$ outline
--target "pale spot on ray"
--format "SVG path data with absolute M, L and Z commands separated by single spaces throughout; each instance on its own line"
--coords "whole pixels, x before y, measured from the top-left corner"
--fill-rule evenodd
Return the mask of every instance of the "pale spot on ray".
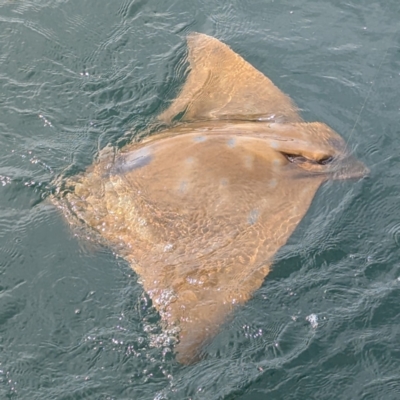
M 304 187 L 302 191 L 302 194 L 305 195 L 309 195 L 310 191 L 311 190 L 307 187 Z
M 281 160 L 277 158 L 275 158 L 272 162 L 272 166 L 275 168 L 277 168 L 281 166 L 282 164 L 282 160 Z
M 254 156 L 252 155 L 246 155 L 244 158 L 244 164 L 245 168 L 250 169 L 254 168 L 253 167 Z
M 120 155 L 117 159 L 110 171 L 112 175 L 117 175 L 124 174 L 133 170 L 142 168 L 150 164 L 153 159 L 151 152 L 148 148 L 144 147 L 136 151 L 125 154 Z
M 201 143 L 206 141 L 206 136 L 200 135 L 202 136 L 195 136 L 193 140 L 198 143 Z
M 274 149 L 278 149 L 279 147 L 278 143 L 276 142 L 271 142 L 271 147 Z
M 227 143 L 229 148 L 234 148 L 236 145 L 236 138 L 231 138 L 229 139 L 228 139 Z
M 269 187 L 272 189 L 276 187 L 277 185 L 277 179 L 273 178 L 274 179 L 271 179 L 269 183 Z
M 184 180 L 180 182 L 179 189 L 178 189 L 181 194 L 182 194 L 186 193 L 188 188 L 188 184 L 187 180 Z
M 220 186 L 224 187 L 228 185 L 228 179 L 226 178 L 221 178 L 220 181 Z
M 248 215 L 247 222 L 251 225 L 255 224 L 257 221 L 260 214 L 259 210 L 257 209 L 252 209 Z

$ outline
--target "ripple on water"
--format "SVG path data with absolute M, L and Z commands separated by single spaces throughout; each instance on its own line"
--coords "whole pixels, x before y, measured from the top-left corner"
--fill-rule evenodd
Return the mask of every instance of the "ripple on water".
M 25 301 L 17 296 L 13 291 L 16 287 L 17 288 L 21 283 L 13 288 L 6 290 L 0 290 L 0 324 L 3 328 L 0 330 L 4 331 L 7 326 L 7 322 L 11 319 L 19 315 L 25 306 Z

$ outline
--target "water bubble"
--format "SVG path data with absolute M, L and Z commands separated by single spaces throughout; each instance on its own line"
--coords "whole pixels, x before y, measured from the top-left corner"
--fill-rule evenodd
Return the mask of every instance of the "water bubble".
M 318 327 L 318 316 L 315 314 L 311 314 L 305 318 L 310 323 L 312 328 L 315 329 Z

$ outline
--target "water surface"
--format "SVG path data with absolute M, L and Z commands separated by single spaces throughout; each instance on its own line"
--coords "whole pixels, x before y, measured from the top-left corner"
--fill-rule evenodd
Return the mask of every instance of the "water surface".
M 395 1 L 355 1 L 302 0 L 298 3 L 268 0 L 217 2 L 205 1 L 118 1 L 2 0 L 0 8 L 0 398 L 23 399 L 332 399 L 400 399 L 400 214 L 399 210 L 400 186 L 399 129 L 400 100 L 399 4 Z M 59 212 L 46 200 L 56 176 L 70 176 L 90 166 L 99 150 L 108 145 L 120 146 L 139 136 L 178 91 L 185 78 L 184 37 L 193 30 L 220 38 L 267 76 L 298 104 L 306 121 L 325 121 L 345 138 L 354 152 L 371 170 L 370 178 L 357 182 L 329 182 L 320 189 L 308 213 L 288 243 L 278 254 L 273 270 L 250 302 L 238 310 L 207 349 L 207 358 L 190 368 L 177 364 L 160 329 L 159 318 L 127 263 L 107 248 L 84 238 L 85 232 L 72 231 Z

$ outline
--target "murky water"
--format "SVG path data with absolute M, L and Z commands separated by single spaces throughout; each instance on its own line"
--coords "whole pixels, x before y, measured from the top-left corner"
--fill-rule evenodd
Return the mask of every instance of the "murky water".
M 0 8 L 0 398 L 33 399 L 307 399 L 400 399 L 400 211 L 399 125 L 400 101 L 399 3 L 395 1 L 352 1 L 304 0 L 300 2 L 256 1 L 207 2 L 203 1 L 47 1 L 2 0 Z M 178 364 L 164 342 L 158 315 L 150 305 L 135 274 L 124 260 L 118 258 L 109 250 L 72 231 L 58 211 L 45 199 L 52 189 L 55 176 L 71 176 L 91 164 L 99 150 L 107 145 L 122 146 L 143 130 L 176 94 L 184 79 L 185 34 L 194 30 L 218 37 L 265 74 L 298 104 L 306 121 L 318 120 L 329 124 L 345 138 L 355 153 L 371 170 L 370 178 L 357 182 L 331 182 L 321 187 L 308 213 L 287 245 L 278 253 L 274 269 L 250 302 L 238 310 L 207 349 L 207 358 L 188 368 Z

